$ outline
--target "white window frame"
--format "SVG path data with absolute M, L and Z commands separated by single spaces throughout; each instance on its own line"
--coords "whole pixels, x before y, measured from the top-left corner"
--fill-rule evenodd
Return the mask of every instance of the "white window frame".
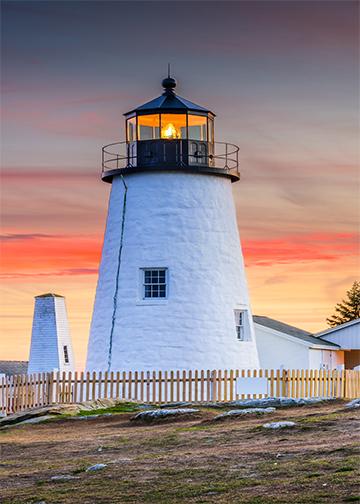
M 140 268 L 141 272 L 141 300 L 146 303 L 167 301 L 168 297 L 168 269 L 165 267 L 143 267 L 145 268 Z M 154 271 L 161 272 L 165 272 L 165 282 L 149 283 L 145 282 L 146 272 L 152 272 Z M 146 286 L 161 286 L 165 284 L 165 296 L 146 296 Z
M 236 309 L 234 310 L 235 322 L 235 328 L 237 340 L 241 342 L 246 341 L 246 335 L 245 331 L 246 325 L 247 310 L 240 309 Z
M 67 345 L 63 345 L 64 362 L 65 366 L 66 365 L 70 364 L 69 354 L 68 350 L 68 346 Z

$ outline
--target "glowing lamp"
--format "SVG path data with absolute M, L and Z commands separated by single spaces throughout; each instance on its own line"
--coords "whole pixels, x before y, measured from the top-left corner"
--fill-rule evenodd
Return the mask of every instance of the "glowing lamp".
M 176 139 L 180 138 L 180 133 L 175 127 L 172 123 L 168 123 L 167 125 L 162 128 L 161 133 L 161 137 L 167 139 Z

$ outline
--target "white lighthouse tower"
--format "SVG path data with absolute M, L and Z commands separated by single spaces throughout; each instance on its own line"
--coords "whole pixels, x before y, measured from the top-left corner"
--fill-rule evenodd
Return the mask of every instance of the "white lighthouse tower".
M 178 96 L 174 92 L 176 81 L 168 76 L 163 82 L 164 91 L 161 96 L 125 114 L 126 122 L 126 142 L 111 144 L 103 148 L 103 180 L 112 184 L 104 242 L 88 349 L 87 370 L 156 370 L 249 368 L 258 366 L 258 357 L 231 185 L 239 180 L 238 163 L 238 146 L 214 142 L 214 113 Z

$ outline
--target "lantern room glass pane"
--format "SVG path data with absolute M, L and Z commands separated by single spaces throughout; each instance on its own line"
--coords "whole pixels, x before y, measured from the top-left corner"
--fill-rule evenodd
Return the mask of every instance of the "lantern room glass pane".
M 188 123 L 189 139 L 203 141 L 207 141 L 207 117 L 198 115 L 188 114 Z
M 151 140 L 156 139 L 160 137 L 160 120 L 158 114 L 152 114 L 148 115 L 138 115 L 138 140 Z
M 214 123 L 213 119 L 208 118 L 208 141 L 212 143 L 214 143 Z
M 187 137 L 186 132 L 186 114 L 161 114 L 161 139 L 184 139 Z
M 133 117 L 127 120 L 127 141 L 130 142 L 136 141 L 136 117 Z

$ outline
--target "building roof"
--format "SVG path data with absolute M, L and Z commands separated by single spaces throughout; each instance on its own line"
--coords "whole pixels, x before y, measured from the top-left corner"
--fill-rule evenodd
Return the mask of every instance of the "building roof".
M 161 112 L 174 111 L 176 110 L 179 111 L 183 110 L 184 112 L 187 110 L 207 113 L 210 111 L 206 109 L 177 95 L 166 95 L 164 94 L 132 110 L 124 115 L 127 115 L 133 112 L 157 111 Z
M 162 95 L 144 104 L 139 106 L 124 114 L 126 116 L 132 113 L 136 112 L 141 114 L 142 112 L 147 113 L 152 112 L 156 113 L 163 112 L 186 112 L 187 110 L 197 112 L 206 113 L 210 113 L 211 111 L 175 94 L 174 89 L 176 87 L 176 83 L 175 79 L 169 78 L 163 80 L 163 84 L 165 91 Z
M 46 293 L 44 294 L 35 296 L 35 298 L 54 297 L 56 297 L 63 298 L 64 296 L 54 293 Z
M 360 318 L 356 318 L 358 319 L 353 320 L 325 330 L 315 334 L 315 337 L 320 338 L 323 336 L 328 335 L 331 333 L 341 330 L 345 328 L 356 324 L 360 324 Z
M 28 366 L 28 362 L 26 361 L 0 361 L 0 374 L 4 374 L 10 376 L 10 375 L 25 374 L 27 373 Z
M 333 343 L 326 341 L 314 336 L 309 332 L 301 329 L 265 316 L 260 316 L 254 315 L 253 318 L 254 322 L 263 326 L 277 331 L 294 337 L 310 344 L 311 345 L 323 346 L 330 347 L 336 349 L 340 347 Z

